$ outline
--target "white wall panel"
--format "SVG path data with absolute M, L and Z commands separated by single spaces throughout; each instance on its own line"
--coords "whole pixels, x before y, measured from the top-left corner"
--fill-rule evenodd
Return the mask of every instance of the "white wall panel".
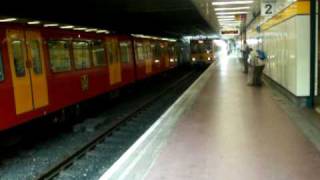
M 266 66 L 265 74 L 288 90 L 292 93 L 297 96 L 308 96 L 310 87 L 309 80 L 309 46 L 310 42 L 309 33 L 309 16 L 296 16 L 279 24 L 274 26 L 262 33 L 263 35 L 263 47 L 268 55 L 269 59 Z
M 296 23 L 297 29 L 297 50 L 298 48 L 297 55 L 297 95 L 300 96 L 308 96 L 310 93 L 310 40 L 310 16 L 298 16 L 296 17 L 297 25 Z

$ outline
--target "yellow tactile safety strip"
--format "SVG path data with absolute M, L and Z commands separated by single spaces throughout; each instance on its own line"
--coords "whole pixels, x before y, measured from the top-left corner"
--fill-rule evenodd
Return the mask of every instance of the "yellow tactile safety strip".
M 294 16 L 299 15 L 306 15 L 310 14 L 310 1 L 308 0 L 301 0 L 294 3 L 270 19 L 265 23 L 261 25 L 261 30 L 263 31 L 268 29 L 275 25 L 276 25 Z

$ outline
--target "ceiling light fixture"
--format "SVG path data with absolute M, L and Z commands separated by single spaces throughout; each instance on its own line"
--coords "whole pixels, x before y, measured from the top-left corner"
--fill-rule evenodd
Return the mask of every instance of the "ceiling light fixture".
M 255 1 L 231 1 L 225 2 L 219 1 L 221 2 L 212 2 L 213 7 L 214 6 L 218 6 L 231 5 L 236 5 L 247 4 L 251 4 Z
M 59 24 L 44 24 L 44 27 L 55 27 L 59 26 Z
M 32 25 L 40 24 L 42 22 L 38 21 L 30 21 L 28 22 L 27 23 L 27 24 Z
M 230 15 L 243 14 L 248 14 L 248 12 L 242 11 L 235 11 L 233 12 L 219 12 L 215 14 L 218 15 Z
M 235 18 L 235 16 L 233 15 L 230 15 L 226 16 L 217 16 L 218 19 L 222 19 L 231 18 Z
M 218 21 L 221 23 L 240 23 L 241 21 L 234 20 L 230 21 L 231 20 L 227 21 Z
M 59 28 L 64 29 L 71 29 L 75 27 L 71 25 L 65 25 L 67 26 L 62 26 Z
M 98 30 L 95 32 L 99 33 L 102 33 L 109 34 L 110 32 L 106 30 Z
M 10 22 L 18 20 L 15 18 L 6 18 L 4 19 L 0 19 L 0 22 Z
M 247 10 L 251 8 L 248 6 L 245 7 L 237 7 L 223 8 L 215 8 L 215 11 L 222 11 L 237 10 Z
M 79 28 L 74 28 L 74 30 L 81 31 L 87 30 L 87 28 L 81 27 L 77 27 Z
M 238 21 L 235 19 L 230 19 L 232 18 L 228 19 L 218 19 L 219 23 L 221 21 Z
M 93 32 L 98 30 L 96 29 L 89 29 L 85 30 L 85 32 Z

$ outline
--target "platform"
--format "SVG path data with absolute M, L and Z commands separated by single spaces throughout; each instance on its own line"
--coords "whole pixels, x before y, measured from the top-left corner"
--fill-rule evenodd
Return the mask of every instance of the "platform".
M 276 99 L 268 87 L 257 88 L 246 85 L 246 75 L 241 72 L 240 65 L 234 57 L 228 57 L 212 65 L 156 123 L 100 178 L 107 179 L 185 180 L 189 179 L 204 180 L 280 180 L 284 179 L 297 180 L 318 180 L 320 176 L 320 157 L 318 139 L 314 136 L 318 133 L 317 128 L 310 130 L 305 122 L 297 123 L 290 111 L 286 111 Z

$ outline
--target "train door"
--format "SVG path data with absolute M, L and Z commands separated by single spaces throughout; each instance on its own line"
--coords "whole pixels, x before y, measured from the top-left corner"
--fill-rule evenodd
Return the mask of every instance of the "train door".
M 164 68 L 163 70 L 167 69 L 170 65 L 170 63 L 168 51 L 168 44 L 164 42 L 163 42 L 161 46 L 162 50 L 162 57 L 164 64 Z
M 152 72 L 152 61 L 151 46 L 149 41 L 145 41 L 144 46 L 144 51 L 146 68 L 145 71 L 146 69 L 146 74 L 151 74 Z
M 130 40 L 123 39 L 119 41 L 119 46 L 121 63 L 122 75 L 122 80 L 127 83 L 130 82 L 131 82 L 135 79 L 134 74 L 134 67 L 132 53 L 132 44 Z
M 7 39 L 10 63 L 12 78 L 14 93 L 16 109 L 16 114 L 20 114 L 34 110 L 48 105 L 48 92 L 46 75 L 44 61 L 41 36 L 39 32 L 35 31 L 27 31 L 12 29 L 7 29 Z
M 110 80 L 110 84 L 112 85 L 116 84 L 121 83 L 122 79 L 121 70 L 121 64 L 119 56 L 118 40 L 115 38 L 107 38 L 107 40 L 106 44 L 109 68 L 109 70 L 110 76 L 109 74 Z

